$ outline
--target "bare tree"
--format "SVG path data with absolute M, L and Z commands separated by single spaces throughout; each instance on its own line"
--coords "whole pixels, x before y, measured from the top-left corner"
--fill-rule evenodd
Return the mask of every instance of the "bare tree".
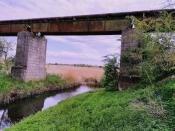
M 13 48 L 14 46 L 13 47 L 14 44 L 13 43 L 8 41 L 4 39 L 0 39 L 0 60 L 1 66 L 5 67 L 3 69 L 8 73 L 10 69 L 10 67 L 11 67 L 13 63 L 14 57 L 10 55 L 10 52 L 14 50 Z
M 13 43 L 12 42 L 8 42 L 8 41 L 4 39 L 0 39 L 0 57 L 5 57 L 1 59 L 5 59 L 3 60 L 6 61 L 10 54 L 9 55 L 10 51 L 14 50 L 13 49 Z

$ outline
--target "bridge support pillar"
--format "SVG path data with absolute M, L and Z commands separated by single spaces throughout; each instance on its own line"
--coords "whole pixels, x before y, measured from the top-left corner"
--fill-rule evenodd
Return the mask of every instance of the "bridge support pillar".
M 137 51 L 136 51 L 139 47 L 139 42 L 138 42 L 135 29 L 127 29 L 122 32 L 121 54 L 120 67 L 120 74 L 119 85 L 119 89 L 122 90 L 128 88 L 128 87 L 133 85 L 136 81 L 137 83 L 139 79 L 139 75 L 137 71 L 136 66 L 137 63 L 134 62 L 133 59 L 129 58 L 126 57 L 128 57 L 128 53 L 137 53 Z
M 11 74 L 14 79 L 22 80 L 25 81 L 38 80 L 45 79 L 46 75 L 46 71 L 45 67 L 46 61 L 46 55 L 47 41 L 45 37 L 38 37 L 34 36 L 32 32 L 24 31 L 20 32 L 19 32 L 17 36 L 17 45 L 16 54 L 15 65 L 16 66 L 12 67 Z

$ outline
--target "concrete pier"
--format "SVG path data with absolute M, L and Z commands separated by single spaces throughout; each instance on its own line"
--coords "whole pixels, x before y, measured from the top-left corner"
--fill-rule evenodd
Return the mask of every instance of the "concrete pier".
M 134 52 L 138 49 L 139 45 L 139 41 L 138 43 L 136 32 L 135 29 L 127 29 L 123 31 L 122 30 L 122 35 L 121 48 L 121 52 L 120 69 L 120 75 L 119 86 L 120 90 L 125 89 L 132 85 L 134 83 L 138 81 L 139 79 L 139 75 L 137 71 L 136 66 L 137 63 L 134 63 L 130 57 L 129 60 L 129 61 L 123 59 L 123 55 L 127 55 L 125 54 L 129 52 L 136 53 L 138 52 Z
M 12 69 L 11 73 L 13 78 L 16 79 L 26 81 L 34 80 L 38 80 L 45 79 L 46 75 L 46 71 L 45 67 L 46 61 L 46 55 L 47 41 L 45 37 L 37 37 L 31 32 L 25 31 L 21 31 L 23 32 L 19 32 L 17 36 L 17 45 L 16 54 L 15 65 Z

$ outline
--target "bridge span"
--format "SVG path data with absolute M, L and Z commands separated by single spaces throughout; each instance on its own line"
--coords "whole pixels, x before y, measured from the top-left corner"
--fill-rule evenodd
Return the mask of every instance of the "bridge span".
M 25 25 L 30 25 L 32 30 L 32 32 L 40 32 L 44 35 L 108 35 L 121 34 L 122 31 L 131 26 L 131 21 L 125 18 L 128 16 L 134 16 L 138 18 L 149 17 L 154 18 L 158 17 L 159 14 L 162 10 L 149 10 L 147 11 L 142 11 L 128 12 L 112 13 L 104 14 L 88 15 L 76 16 L 58 17 L 46 18 L 28 19 L 14 20 L 10 20 L 0 21 L 0 36 L 17 36 L 17 33 L 23 30 L 24 30 Z M 175 10 L 173 9 L 169 9 L 167 10 L 163 10 L 164 11 L 171 12 Z

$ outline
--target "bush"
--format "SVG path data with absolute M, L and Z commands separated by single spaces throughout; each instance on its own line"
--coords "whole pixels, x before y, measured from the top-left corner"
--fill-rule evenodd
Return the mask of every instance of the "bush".
M 105 88 L 107 89 L 105 90 L 118 90 L 118 86 L 119 74 L 119 64 L 117 60 L 117 57 L 113 55 L 109 55 L 111 56 L 106 56 L 104 62 L 105 60 L 104 72 L 105 70 L 104 77 L 101 82 L 102 87 Z
M 160 83 L 158 88 L 155 89 L 155 93 L 154 93 L 156 97 L 158 97 L 163 101 L 173 101 L 175 93 L 175 89 L 174 86 L 172 86 L 174 82 L 174 80 L 172 79 L 167 79 L 164 83 L 163 87 L 162 84 L 163 83 Z

